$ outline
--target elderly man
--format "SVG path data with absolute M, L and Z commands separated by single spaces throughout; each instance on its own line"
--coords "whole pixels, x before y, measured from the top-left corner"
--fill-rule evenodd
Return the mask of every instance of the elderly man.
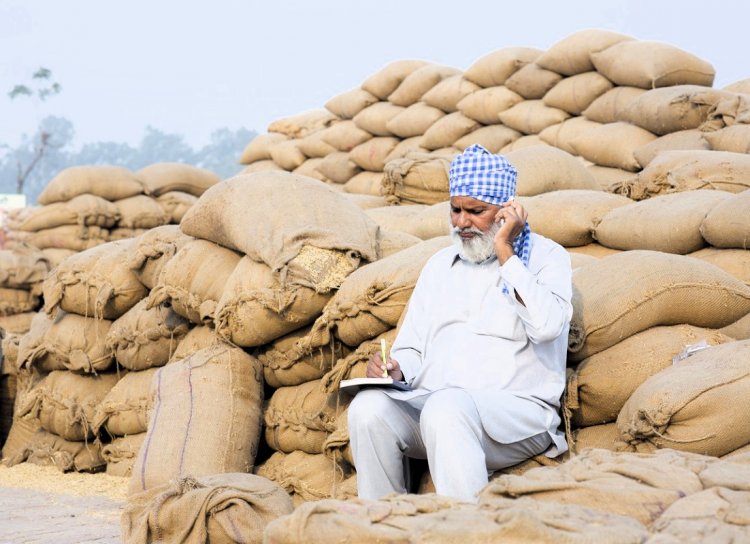
M 560 399 L 565 383 L 567 337 L 572 311 L 571 265 L 567 252 L 555 242 L 530 232 L 525 209 L 514 200 L 517 171 L 504 157 L 495 155 L 476 144 L 454 159 L 449 174 L 452 235 L 455 245 L 437 252 L 426 264 L 415 287 L 405 319 L 385 365 L 378 354 L 369 360 L 367 376 L 381 376 L 386 365 L 391 377 L 411 383 L 412 391 L 373 387 L 358 392 L 349 408 L 348 422 L 360 498 L 376 499 L 393 492 L 407 492 L 408 457 L 426 459 L 438 494 L 473 501 L 488 481 L 488 472 L 514 465 L 541 453 L 553 457 L 567 450 L 564 434 L 558 430 Z

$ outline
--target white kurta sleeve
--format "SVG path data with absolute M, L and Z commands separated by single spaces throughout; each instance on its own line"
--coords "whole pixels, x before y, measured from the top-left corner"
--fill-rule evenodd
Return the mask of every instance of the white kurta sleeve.
M 501 268 L 503 280 L 522 297 L 524 304 L 516 303 L 516 309 L 531 342 L 540 343 L 553 340 L 561 335 L 566 329 L 572 316 L 572 274 L 569 254 L 561 247 L 556 245 L 549 248 L 537 248 L 544 252 L 534 256 L 533 266 L 526 268 L 517 256 L 510 257 Z

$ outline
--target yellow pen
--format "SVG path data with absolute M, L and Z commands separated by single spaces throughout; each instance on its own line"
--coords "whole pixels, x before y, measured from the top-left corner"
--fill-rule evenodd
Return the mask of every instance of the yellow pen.
M 381 358 L 383 362 L 384 366 L 383 373 L 383 378 L 387 378 L 389 376 L 387 366 L 387 344 L 385 339 L 381 339 L 380 343 L 381 351 Z

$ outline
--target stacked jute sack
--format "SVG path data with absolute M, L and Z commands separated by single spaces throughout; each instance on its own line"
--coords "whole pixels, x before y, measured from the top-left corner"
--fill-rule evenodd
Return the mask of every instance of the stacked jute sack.
M 0 336 L 2 340 L 0 371 L 0 448 L 4 443 L 13 420 L 13 408 L 16 396 L 17 382 L 15 360 L 20 336 L 29 330 L 32 318 L 41 305 L 42 283 L 49 270 L 49 263 L 39 250 L 19 242 L 14 250 L 4 249 L 0 251 Z
M 53 178 L 38 197 L 41 207 L 28 210 L 22 219 L 14 222 L 8 235 L 11 240 L 20 239 L 42 250 L 53 267 L 70 255 L 106 242 L 134 237 L 154 227 L 171 223 L 178 223 L 185 212 L 206 189 L 219 181 L 218 176 L 204 169 L 178 163 L 155 163 L 136 172 L 118 166 L 76 166 L 64 169 Z
M 435 495 L 399 495 L 376 501 L 347 501 L 327 500 L 306 504 L 297 508 L 294 513 L 275 520 L 266 527 L 263 542 L 277 544 L 325 543 L 335 541 L 380 542 L 422 542 L 450 543 L 458 541 L 539 543 L 586 542 L 676 544 L 680 542 L 742 542 L 750 539 L 750 524 L 744 513 L 750 503 L 750 459 L 745 455 L 723 460 L 708 456 L 667 450 L 646 454 L 620 453 L 592 449 L 557 467 L 539 467 L 520 475 L 504 475 L 491 482 L 480 494 L 478 505 Z
M 578 156 L 601 187 L 635 197 L 645 192 L 666 191 L 671 182 L 659 182 L 664 173 L 692 167 L 696 177 L 696 161 L 719 173 L 723 159 L 743 160 L 730 153 L 746 153 L 750 147 L 750 133 L 746 129 L 750 114 L 746 83 L 740 81 L 721 90 L 711 89 L 715 71 L 710 64 L 669 44 L 636 40 L 629 36 L 605 30 L 582 30 L 543 50 L 525 47 L 505 47 L 476 60 L 465 72 L 419 60 L 397 60 L 367 78 L 360 87 L 341 94 L 326 102 L 325 109 L 309 111 L 270 123 L 267 134 L 260 135 L 248 144 L 239 161 L 250 171 L 280 169 L 313 176 L 348 192 L 387 197 L 389 202 L 432 204 L 447 199 L 447 186 L 440 177 L 427 176 L 421 165 L 425 157 L 448 158 L 477 142 L 494 152 L 504 153 L 530 146 L 551 146 Z M 659 152 L 672 150 L 700 150 L 694 159 L 680 154 L 650 164 Z M 409 169 L 422 167 L 422 172 L 409 175 Z M 416 165 L 404 160 L 417 159 Z

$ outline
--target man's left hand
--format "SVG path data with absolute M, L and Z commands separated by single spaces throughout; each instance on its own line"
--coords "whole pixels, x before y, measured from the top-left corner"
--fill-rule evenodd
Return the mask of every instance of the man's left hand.
M 524 227 L 528 217 L 528 213 L 520 203 L 514 200 L 512 200 L 502 204 L 494 219 L 495 224 L 502 221 L 502 226 L 496 234 L 494 238 L 495 249 L 500 265 L 502 265 L 515 254 L 513 248 L 513 243 L 518 235 L 522 233 Z

